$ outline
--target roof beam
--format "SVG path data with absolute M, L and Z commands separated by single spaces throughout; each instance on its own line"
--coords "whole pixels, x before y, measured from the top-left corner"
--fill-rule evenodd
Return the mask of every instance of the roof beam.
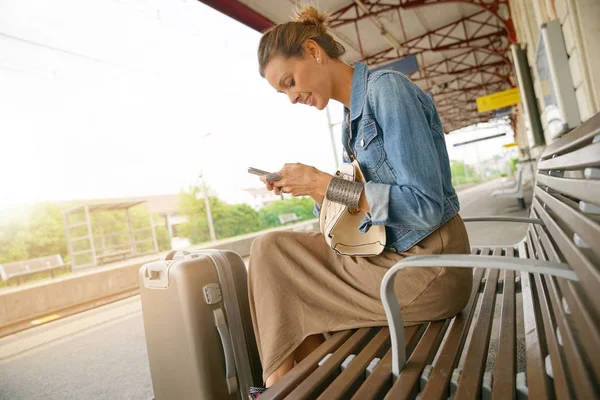
M 481 8 L 486 12 L 494 16 L 504 27 L 512 44 L 517 42 L 516 33 L 510 12 L 509 0 L 494 0 L 486 2 L 480 2 L 476 3 L 471 0 L 400 0 L 400 4 L 391 4 L 387 3 L 381 4 L 381 1 L 363 0 L 362 3 L 369 9 L 369 13 L 360 13 L 358 6 L 354 3 L 348 5 L 332 13 L 331 14 L 331 23 L 330 25 L 332 29 L 340 26 L 356 22 L 369 17 L 374 17 L 387 12 L 398 9 L 408 9 L 427 6 L 433 6 L 446 3 L 464 3 Z
M 516 32 L 510 10 L 509 0 L 498 0 L 480 1 L 476 3 L 471 0 L 400 0 L 402 8 L 408 9 L 412 8 L 435 5 L 453 3 L 465 3 L 482 8 L 496 17 L 499 22 L 503 24 L 508 34 L 508 38 L 512 44 L 517 42 Z
M 509 59 L 505 56 L 490 52 L 486 49 L 479 48 L 472 50 L 470 49 L 426 66 L 424 68 L 428 71 L 433 71 L 438 70 L 444 66 L 446 71 L 456 71 L 456 68 L 461 67 L 470 67 L 483 64 L 493 57 L 499 58 L 508 65 L 511 65 Z M 470 63 L 467 59 L 471 58 L 475 59 L 475 64 Z
M 199 0 L 199 1 L 220 12 L 236 20 L 257 31 L 261 32 L 269 28 L 275 24 L 273 22 L 264 16 L 237 0 L 219 1 L 221 0 Z
M 478 74 L 478 73 L 497 77 L 510 83 L 510 74 L 501 74 L 495 71 L 488 70 L 490 69 L 488 68 L 506 66 L 505 61 L 499 61 L 491 63 L 483 64 L 464 69 L 447 72 L 441 71 L 432 71 L 432 73 L 429 73 L 428 68 L 423 68 L 428 74 L 421 74 L 421 77 L 411 77 L 411 80 L 415 82 L 419 82 L 424 80 L 428 80 L 448 75 L 452 76 L 457 75 L 467 75 Z
M 459 93 L 463 93 L 477 91 L 484 91 L 488 93 L 497 91 L 503 87 L 508 86 L 506 82 L 500 81 L 496 81 L 490 82 L 473 86 L 464 87 L 460 87 L 456 89 L 448 88 L 433 94 L 434 98 L 450 94 Z M 431 89 L 425 91 L 430 91 Z
M 505 54 L 507 50 L 508 46 L 502 42 L 502 38 L 507 37 L 507 32 L 503 29 L 484 34 L 478 33 L 484 26 L 498 28 L 489 23 L 494 17 L 490 15 L 484 21 L 480 20 L 481 16 L 485 16 L 486 11 L 481 11 L 466 17 L 465 17 L 419 36 L 409 39 L 401 43 L 402 47 L 402 54 L 393 47 L 391 47 L 366 57 L 363 61 L 368 64 L 377 64 L 393 60 L 408 55 L 414 55 L 429 51 L 440 51 L 465 48 L 486 48 L 490 52 L 494 52 L 498 54 Z M 467 23 L 471 26 L 480 26 L 471 36 L 467 35 Z

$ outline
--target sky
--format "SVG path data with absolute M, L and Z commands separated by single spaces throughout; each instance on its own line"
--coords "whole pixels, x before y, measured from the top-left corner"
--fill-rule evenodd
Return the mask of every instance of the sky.
M 276 93 L 258 73 L 256 52 L 261 34 L 194 0 L 57 0 L 50 2 L 39 0 L 1 0 L 0 7 L 0 205 L 69 200 L 171 194 L 197 184 L 198 175 L 202 170 L 207 183 L 220 198 L 233 203 L 246 201 L 247 195 L 241 189 L 261 186 L 260 180 L 246 172 L 248 166 L 277 171 L 285 162 L 301 162 L 332 173 L 335 163 L 326 113 L 303 105 L 291 105 L 286 95 Z M 476 152 L 472 146 L 449 148 L 450 158 L 475 163 L 477 154 L 486 159 L 512 137 L 489 141 Z M 451 142 L 490 134 L 471 131 L 452 135 Z M 343 107 L 332 100 L 330 104 L 333 123 L 341 120 Z M 334 128 L 339 155 L 340 125 Z

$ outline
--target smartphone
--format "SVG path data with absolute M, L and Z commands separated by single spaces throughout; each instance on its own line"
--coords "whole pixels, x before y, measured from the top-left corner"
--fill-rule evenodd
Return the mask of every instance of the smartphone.
M 260 176 L 267 175 L 271 173 L 269 172 L 251 167 L 248 167 L 248 173 Z
M 267 175 L 271 173 L 269 172 L 252 167 L 248 167 L 248 173 L 249 173 L 260 176 Z M 284 196 L 281 192 L 280 197 L 283 201 L 284 197 Z

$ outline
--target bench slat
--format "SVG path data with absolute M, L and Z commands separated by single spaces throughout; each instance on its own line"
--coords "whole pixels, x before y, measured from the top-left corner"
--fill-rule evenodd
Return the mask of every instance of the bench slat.
M 543 276 L 552 306 L 552 310 L 554 314 L 554 320 L 559 329 L 563 345 L 564 352 L 569 369 L 570 381 L 574 383 L 572 386 L 578 398 L 585 399 L 594 397 L 594 389 L 583 360 L 575 341 L 572 330 L 563 307 L 556 279 L 549 276 Z M 538 253 L 544 261 L 554 258 L 550 250 L 544 247 L 545 252 Z M 531 231 L 536 240 L 541 240 L 539 233 L 544 230 L 540 227 L 536 227 Z
M 492 392 L 492 399 L 497 399 L 501 400 L 510 399 L 514 399 L 515 394 L 516 364 L 516 336 L 515 275 L 515 271 L 504 271 L 504 279 L 501 317 L 499 341 L 497 356 L 494 373 Z M 510 248 L 506 250 L 514 250 Z
M 550 359 L 553 373 L 552 380 L 554 387 L 555 394 L 557 399 L 570 399 L 571 397 L 563 360 L 560 351 L 556 334 L 556 323 L 550 311 L 550 306 L 548 302 L 548 290 L 542 281 L 544 279 L 538 274 L 532 274 L 539 304 L 540 315 L 542 319 L 545 342 Z M 543 259 L 539 256 L 544 253 L 539 247 L 539 243 L 533 234 L 531 228 L 528 233 L 529 240 L 528 242 L 533 249 L 537 259 Z
M 537 186 L 533 192 L 546 206 L 551 208 L 556 213 L 557 217 L 563 221 L 575 232 L 600 256 L 600 224 L 586 216 L 578 210 L 572 208 L 551 195 L 547 193 Z
M 563 153 L 568 151 L 572 151 L 583 146 L 587 142 L 592 140 L 594 136 L 600 134 L 600 113 L 597 113 L 577 128 L 565 135 L 555 142 L 547 146 L 542 157 L 544 159 L 552 157 L 553 155 Z
M 484 290 L 483 299 L 476 324 L 469 345 L 463 369 L 454 400 L 479 398 L 481 394 L 481 386 L 488 350 L 490 340 L 499 273 L 499 270 L 489 270 L 487 279 Z M 498 248 L 494 250 L 494 255 L 500 255 L 502 249 Z
M 550 170 L 552 169 L 557 170 L 582 169 L 588 167 L 600 166 L 600 157 L 597 156 L 600 154 L 600 142 L 599 142 L 566 154 L 545 160 L 539 162 L 537 166 L 538 170 Z
M 600 347 L 600 330 L 597 329 L 597 325 L 585 304 L 580 294 L 582 291 L 580 283 L 561 279 L 557 281 L 561 291 L 569 307 L 571 320 L 573 320 L 579 341 L 583 348 L 583 353 L 592 369 L 596 380 L 600 382 L 600 357 L 596 357 L 595 354 Z M 554 246 L 551 242 L 546 232 L 540 227 L 535 227 L 536 231 L 541 240 L 546 253 L 552 261 L 557 262 L 560 258 Z
M 318 362 L 326 356 L 326 355 L 335 351 L 350 338 L 353 333 L 352 329 L 344 331 L 336 332 L 322 344 L 316 350 L 312 352 L 283 377 L 280 381 L 261 396 L 266 400 L 277 400 L 282 399 L 305 378 L 318 367 Z
M 544 360 L 541 347 L 545 342 L 543 336 L 541 336 L 541 324 L 539 312 L 539 307 L 535 298 L 537 297 L 530 274 L 525 272 L 521 272 L 522 301 L 523 305 L 524 326 L 526 347 L 526 365 L 528 392 L 530 399 L 550 399 L 550 386 L 549 379 L 545 371 Z M 533 252 L 530 247 L 525 245 L 526 242 L 522 242 L 520 250 L 520 257 L 524 258 L 533 257 Z
M 565 313 L 561 303 L 555 278 L 548 276 L 543 276 L 548 289 L 555 319 L 557 323 L 562 340 L 564 352 L 569 370 L 570 381 L 578 399 L 591 399 L 595 397 L 593 385 L 579 350 L 576 345 L 572 330 L 568 327 Z
M 600 180 L 582 179 L 555 177 L 541 174 L 536 174 L 536 184 L 540 183 L 553 189 L 561 193 L 569 195 L 581 200 L 587 201 L 593 203 L 598 203 L 598 199 L 600 199 Z
M 547 290 L 543 284 L 539 274 L 534 274 L 533 278 L 535 282 L 543 322 L 544 332 L 546 343 L 550 357 L 553 374 L 552 379 L 557 400 L 558 399 L 569 399 L 571 397 L 563 363 L 560 353 L 556 336 L 556 327 L 550 315 L 549 307 L 547 299 Z
M 543 221 L 547 229 L 554 241 L 560 249 L 562 254 L 571 267 L 576 273 L 579 278 L 579 281 L 584 289 L 589 300 L 594 306 L 597 315 L 600 309 L 600 296 L 597 295 L 600 293 L 600 273 L 593 264 L 583 253 L 567 236 L 535 197 L 532 203 L 532 208 Z
M 458 364 L 472 320 L 479 295 L 479 289 L 480 283 L 485 273 L 485 269 L 479 268 L 474 270 L 473 286 L 469 301 L 466 307 L 455 318 L 437 361 L 432 370 L 427 384 L 421 396 L 422 399 L 434 399 L 439 400 L 448 398 L 448 386 L 454 369 Z M 489 255 L 489 249 L 482 249 L 481 256 Z M 473 249 L 471 253 L 476 254 L 478 249 Z
M 374 370 L 357 391 L 352 398 L 354 400 L 369 400 L 381 398 L 380 394 L 384 391 L 388 390 L 391 385 L 392 353 L 390 348 Z M 420 339 L 422 331 L 422 325 L 405 327 L 406 349 L 407 356 L 410 355 Z
M 431 363 L 443 338 L 450 321 L 450 319 L 430 323 L 421 339 L 397 379 L 392 388 L 385 398 L 390 400 L 411 399 L 415 398 L 419 391 L 419 380 L 426 365 Z
M 390 340 L 389 327 L 383 327 L 362 351 L 356 357 L 349 365 L 328 387 L 319 397 L 319 399 L 329 400 L 344 398 L 349 389 L 358 382 L 360 382 L 364 376 L 365 371 L 369 364 L 375 357 L 384 355 L 382 350 L 387 350 L 391 347 Z
M 344 360 L 351 354 L 367 339 L 373 328 L 360 328 L 341 346 L 340 346 L 326 362 L 319 367 L 295 388 L 286 398 L 290 400 L 310 399 L 314 399 L 319 390 L 322 389 L 322 385 L 327 383 L 339 369 Z

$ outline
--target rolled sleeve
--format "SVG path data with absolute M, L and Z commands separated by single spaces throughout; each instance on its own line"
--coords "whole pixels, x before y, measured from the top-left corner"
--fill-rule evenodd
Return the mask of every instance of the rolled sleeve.
M 389 214 L 388 216 L 390 193 L 392 186 L 387 184 L 367 182 L 364 187 L 366 199 L 370 206 L 370 211 L 361 222 L 359 229 L 362 233 L 366 233 L 372 225 L 385 225 L 389 223 Z

